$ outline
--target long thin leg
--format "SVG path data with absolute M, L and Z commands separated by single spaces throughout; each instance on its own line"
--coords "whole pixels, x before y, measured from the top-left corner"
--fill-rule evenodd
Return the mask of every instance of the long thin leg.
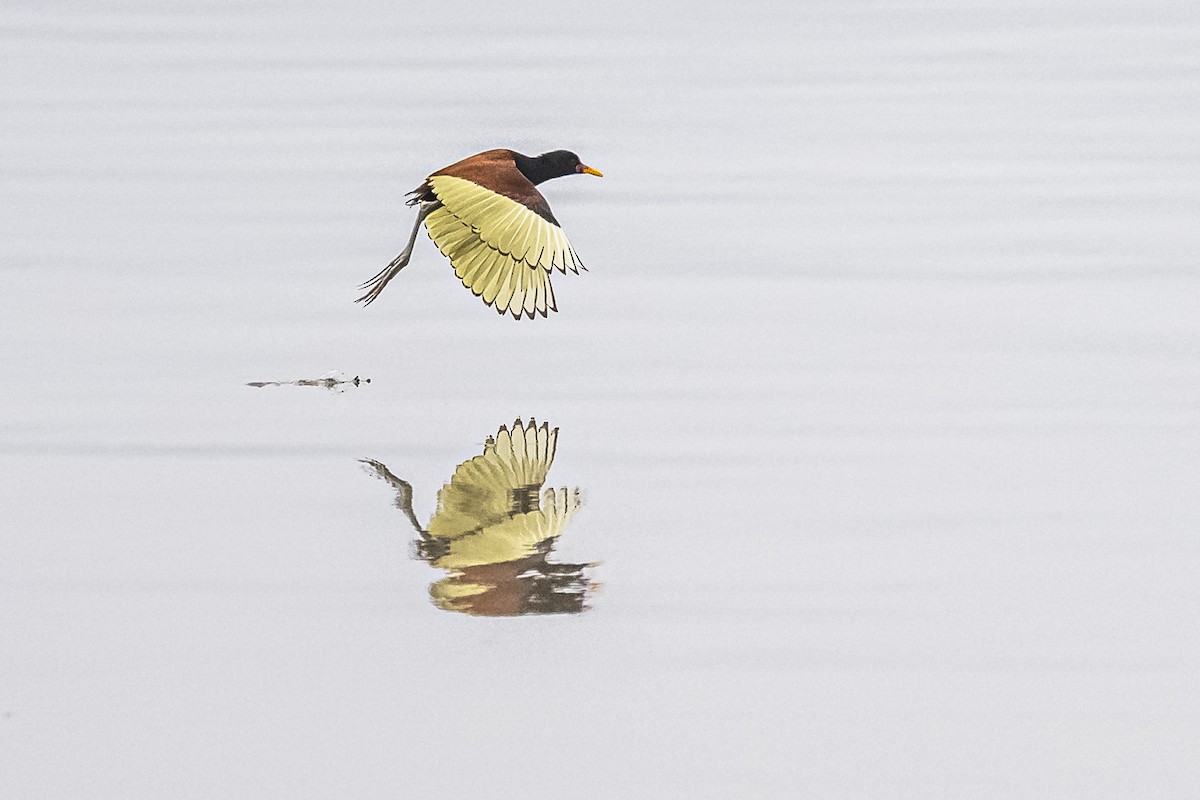
M 366 465 L 368 472 L 390 484 L 397 493 L 393 504 L 405 515 L 417 534 L 425 534 L 426 532 L 420 525 L 413 510 L 412 503 L 413 490 L 411 484 L 397 477 L 383 464 L 373 459 L 360 459 L 360 463 Z
M 408 264 L 420 228 L 426 217 L 434 210 L 440 206 L 440 202 L 436 201 L 421 202 L 417 216 L 406 247 L 391 263 L 373 277 L 359 286 L 360 290 L 365 289 L 369 291 L 355 301 L 368 305 L 374 301 L 393 277 Z

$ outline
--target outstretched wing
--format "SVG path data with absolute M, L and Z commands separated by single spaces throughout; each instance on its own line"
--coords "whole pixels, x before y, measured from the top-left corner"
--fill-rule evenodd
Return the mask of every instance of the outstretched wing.
M 457 570 L 480 565 L 509 562 L 528 557 L 539 551 L 547 541 L 559 537 L 582 504 L 582 498 L 579 489 L 572 490 L 565 488 L 545 489 L 535 510 L 506 518 L 496 524 L 474 533 L 449 540 L 447 550 L 429 563 L 443 569 Z
M 464 285 L 500 313 L 511 312 L 515 318 L 545 316 L 556 308 L 549 275 L 553 270 L 578 272 L 584 268 L 561 228 L 554 222 L 522 203 L 465 179 L 449 175 L 434 175 L 426 181 L 441 205 L 429 213 L 425 223 L 432 240 L 451 263 Z
M 511 428 L 502 426 L 494 439 L 489 439 L 482 454 L 459 465 L 451 479 L 438 493 L 438 508 L 427 529 L 430 536 L 448 539 L 457 538 L 526 516 L 539 516 L 541 488 L 554 458 L 558 429 L 552 429 L 544 422 L 540 427 L 532 420 L 526 425 L 517 419 Z

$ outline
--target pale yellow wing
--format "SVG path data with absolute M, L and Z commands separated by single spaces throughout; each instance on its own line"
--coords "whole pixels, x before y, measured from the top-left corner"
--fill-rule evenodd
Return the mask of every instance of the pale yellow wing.
M 452 539 L 447 552 L 431 562 L 433 566 L 444 569 L 463 569 L 468 567 L 512 561 L 533 555 L 542 543 L 560 536 L 581 505 L 580 490 L 546 489 L 540 499 L 538 510 L 512 515 L 469 534 Z
M 448 212 L 471 229 L 489 247 L 519 262 L 548 271 L 554 270 L 578 272 L 583 266 L 560 227 L 519 202 L 465 179 L 447 175 L 437 175 L 428 179 L 429 186 Z
M 431 237 L 442 253 L 448 257 L 456 273 L 466 287 L 501 314 L 509 312 L 516 318 L 542 316 L 557 310 L 549 273 L 513 259 L 487 245 L 474 231 L 443 208 L 437 208 L 427 216 L 426 225 Z
M 441 204 L 428 215 L 425 224 L 432 240 L 449 260 L 465 286 L 500 313 L 511 312 L 514 317 L 545 315 L 557 309 L 548 275 L 554 270 L 578 272 L 583 266 L 560 227 L 519 202 L 464 179 L 439 174 L 427 180 Z
M 451 479 L 438 493 L 438 507 L 427 528 L 428 535 L 444 539 L 452 539 L 502 524 L 518 515 L 537 510 L 541 488 L 554 458 L 558 429 L 552 429 L 545 423 L 538 427 L 532 419 L 526 426 L 518 418 L 511 429 L 502 425 L 494 439 L 489 439 L 482 454 L 459 465 Z

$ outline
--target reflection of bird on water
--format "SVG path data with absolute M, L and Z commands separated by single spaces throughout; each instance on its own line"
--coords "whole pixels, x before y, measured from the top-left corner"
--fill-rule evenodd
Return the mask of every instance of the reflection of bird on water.
M 500 313 L 510 312 L 516 318 L 542 316 L 557 310 L 549 275 L 555 270 L 578 272 L 583 266 L 537 185 L 551 179 L 573 174 L 602 175 L 570 151 L 559 150 L 531 157 L 504 148 L 479 153 L 434 172 L 413 192 L 408 204 L 421 206 L 406 247 L 390 264 L 358 288 L 368 291 L 355 302 L 372 303 L 396 274 L 408 264 L 422 221 L 439 250 L 446 256 L 466 288 Z
M 582 573 L 590 564 L 565 564 L 546 561 L 554 543 L 581 505 L 579 489 L 542 489 L 555 454 L 558 430 L 532 420 L 527 425 L 516 419 L 511 429 L 504 425 L 485 444 L 483 453 L 459 465 L 451 479 L 438 493 L 438 507 L 427 527 L 422 529 L 412 509 L 412 486 L 394 475 L 379 461 L 363 460 L 372 473 L 396 488 L 395 504 L 418 532 L 417 554 L 432 565 L 450 571 L 451 575 L 430 587 L 431 597 L 440 608 L 476 615 L 499 616 L 539 613 L 570 613 L 582 611 L 592 584 Z

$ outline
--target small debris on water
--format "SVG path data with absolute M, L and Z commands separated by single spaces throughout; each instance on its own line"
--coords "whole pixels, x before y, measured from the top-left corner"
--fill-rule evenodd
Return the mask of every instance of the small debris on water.
M 318 378 L 310 379 L 299 379 L 287 381 L 262 381 L 248 382 L 247 386 L 258 388 L 269 386 L 312 386 L 325 388 L 332 391 L 343 391 L 350 386 L 357 387 L 361 385 L 372 383 L 370 378 L 362 378 L 356 375 L 352 378 L 348 378 L 339 371 L 333 371 Z

